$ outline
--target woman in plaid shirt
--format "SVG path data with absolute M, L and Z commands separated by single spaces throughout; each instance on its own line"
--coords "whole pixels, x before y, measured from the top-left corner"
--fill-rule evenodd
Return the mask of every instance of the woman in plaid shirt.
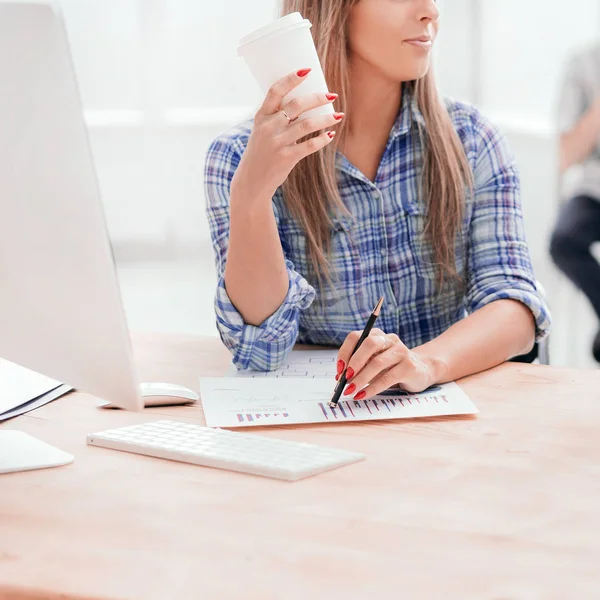
M 429 66 L 432 46 L 439 28 L 438 10 L 433 0 L 285 0 L 283 13 L 298 11 L 313 23 L 313 35 L 332 94 L 305 96 L 284 105 L 284 96 L 311 74 L 303 66 L 272 86 L 254 119 L 217 138 L 209 149 L 205 171 L 207 208 L 218 273 L 215 307 L 219 332 L 239 369 L 271 370 L 277 368 L 296 342 L 340 347 L 337 376 L 346 369 L 349 384 L 344 393 L 361 400 L 395 385 L 414 392 L 490 368 L 527 351 L 549 331 L 550 317 L 536 286 L 524 233 L 517 168 L 503 137 L 472 106 L 439 98 Z M 378 297 L 385 296 L 384 308 L 371 335 L 350 360 L 350 354 Z M 340 112 L 295 121 L 301 113 L 332 101 Z

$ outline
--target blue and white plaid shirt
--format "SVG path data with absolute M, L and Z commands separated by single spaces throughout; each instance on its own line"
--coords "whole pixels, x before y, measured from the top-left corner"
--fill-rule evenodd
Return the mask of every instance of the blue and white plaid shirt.
M 278 367 L 296 342 L 339 347 L 350 331 L 362 329 L 379 296 L 385 296 L 385 305 L 376 325 L 388 333 L 395 332 L 410 349 L 434 339 L 466 315 L 500 298 L 517 300 L 528 306 L 535 318 L 537 340 L 547 335 L 551 317 L 537 289 L 524 233 L 518 172 L 513 158 L 502 136 L 474 107 L 447 100 L 450 117 L 461 140 L 474 175 L 475 189 L 467 200 L 462 232 L 465 243 L 457 246 L 457 270 L 466 275 L 466 285 L 446 285 L 441 293 L 436 290 L 436 272 L 431 246 L 423 240 L 427 204 L 418 192 L 423 160 L 423 147 L 414 122 L 425 123 L 411 95 L 405 90 L 400 113 L 392 129 L 374 183 L 367 178 L 344 157 L 339 155 L 339 191 L 351 217 L 336 217 L 332 233 L 331 272 L 338 285 L 321 289 L 305 278 L 309 271 L 305 235 L 286 207 L 279 189 L 272 202 L 288 270 L 290 288 L 281 307 L 258 327 L 246 324 L 228 297 L 223 278 L 228 245 L 230 184 L 251 132 L 252 122 L 248 122 L 217 138 L 209 149 L 205 170 L 207 211 L 215 253 L 218 279 L 215 302 L 217 326 L 224 344 L 229 348 L 238 369 L 272 370 Z

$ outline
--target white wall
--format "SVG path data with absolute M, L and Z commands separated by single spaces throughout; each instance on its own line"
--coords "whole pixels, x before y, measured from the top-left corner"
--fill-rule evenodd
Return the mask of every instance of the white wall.
M 116 243 L 190 244 L 206 238 L 201 175 L 205 149 L 214 134 L 248 115 L 260 99 L 257 87 L 236 52 L 236 42 L 243 34 L 275 17 L 277 0 L 230 0 L 223 2 L 188 0 L 62 0 L 87 116 L 111 233 Z M 571 49 L 600 33 L 600 4 L 594 0 L 574 0 L 567 5 L 538 0 L 441 0 L 442 28 L 436 55 L 436 69 L 441 89 L 449 95 L 474 102 L 504 128 L 521 160 L 526 211 L 533 216 L 543 214 L 542 222 L 529 217 L 529 234 L 535 255 L 543 253 L 552 212 L 545 210 L 555 194 L 552 118 L 563 61 Z
M 481 47 L 482 63 L 481 74 L 481 103 L 490 110 L 515 115 L 526 115 L 535 120 L 553 118 L 557 90 L 559 85 L 565 58 L 574 48 L 596 38 L 600 33 L 600 4 L 595 0 L 573 0 L 569 2 L 549 2 L 545 0 L 486 0 L 481 3 L 482 24 Z
M 274 0 L 211 2 L 203 0 L 59 0 L 64 12 L 85 108 L 111 235 L 115 244 L 187 245 L 208 237 L 203 208 L 202 169 L 207 144 L 218 132 L 251 114 L 249 110 L 259 99 L 258 89 L 236 53 L 236 42 L 246 32 L 271 20 L 276 14 Z

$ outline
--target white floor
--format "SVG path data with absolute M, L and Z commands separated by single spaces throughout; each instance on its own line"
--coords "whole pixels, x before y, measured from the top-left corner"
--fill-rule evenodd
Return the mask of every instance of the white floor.
M 136 331 L 144 331 L 206 335 L 217 335 L 214 319 L 213 298 L 216 279 L 211 247 L 204 250 L 191 252 L 186 256 L 168 260 L 153 260 L 119 261 L 118 268 L 123 298 L 130 328 Z M 559 277 L 549 261 L 537 266 L 536 273 L 539 279 L 544 282 L 553 317 L 554 327 L 551 337 L 551 360 L 553 365 L 586 368 L 597 368 L 590 354 L 591 342 L 598 326 L 595 316 L 585 298 Z

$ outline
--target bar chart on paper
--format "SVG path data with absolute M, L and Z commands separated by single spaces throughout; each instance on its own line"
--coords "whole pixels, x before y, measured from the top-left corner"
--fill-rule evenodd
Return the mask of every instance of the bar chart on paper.
M 420 396 L 414 395 L 398 395 L 393 397 L 377 396 L 371 399 L 361 400 L 340 400 L 336 408 L 330 407 L 327 402 L 319 402 L 318 405 L 326 421 L 347 420 L 362 420 L 391 418 L 390 419 L 407 417 L 408 413 L 423 412 L 435 412 L 444 411 L 457 401 L 447 391 L 443 392 L 440 388 L 436 388 L 442 392 L 431 395 L 424 394 Z
M 219 427 L 244 427 L 309 423 L 338 423 L 356 421 L 400 419 L 452 415 L 464 415 L 478 413 L 477 409 L 460 387 L 454 383 L 437 386 L 421 394 L 408 394 L 399 390 L 391 390 L 369 399 L 357 401 L 350 399 L 342 399 L 336 408 L 329 407 L 328 402 L 332 389 L 331 383 L 321 378 L 305 379 L 287 380 L 280 378 L 207 378 L 200 381 L 201 398 L 207 425 Z
M 238 423 L 242 424 L 249 423 L 254 423 L 260 426 L 263 422 L 267 423 L 271 420 L 283 420 L 284 422 L 289 419 L 289 413 L 285 412 L 262 413 L 252 412 L 248 412 L 244 413 L 237 413 Z

